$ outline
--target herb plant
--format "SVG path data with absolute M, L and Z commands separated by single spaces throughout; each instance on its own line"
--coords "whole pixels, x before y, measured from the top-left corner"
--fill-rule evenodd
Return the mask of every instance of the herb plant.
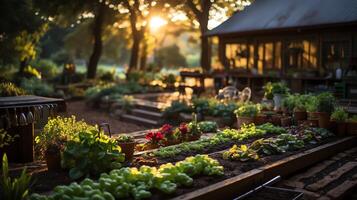
M 259 111 L 259 106 L 255 104 L 250 103 L 246 103 L 248 104 L 245 104 L 241 106 L 236 110 L 235 109 L 235 114 L 239 117 L 254 117 L 258 115 Z
M 218 126 L 216 122 L 210 121 L 203 121 L 198 123 L 198 126 L 201 132 L 202 131 L 204 133 L 213 133 L 217 132 Z
M 348 114 L 343 108 L 339 107 L 335 109 L 335 110 L 331 115 L 331 119 L 339 122 L 345 122 L 348 118 Z

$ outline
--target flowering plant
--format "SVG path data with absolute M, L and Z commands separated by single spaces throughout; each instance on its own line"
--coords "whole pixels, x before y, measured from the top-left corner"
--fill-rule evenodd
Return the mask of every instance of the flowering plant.
M 164 138 L 164 136 L 161 131 L 149 131 L 146 135 L 146 137 L 145 138 L 150 142 L 148 143 L 155 144 L 159 144 Z
M 186 135 L 188 132 L 188 127 L 186 123 L 181 123 L 178 129 L 179 129 L 179 130 L 182 135 Z

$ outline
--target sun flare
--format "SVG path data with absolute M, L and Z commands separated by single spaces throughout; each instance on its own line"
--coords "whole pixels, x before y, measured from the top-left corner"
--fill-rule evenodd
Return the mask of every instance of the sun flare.
M 150 23 L 149 23 L 151 31 L 154 31 L 167 24 L 167 21 L 164 19 L 160 17 L 156 16 L 154 18 L 153 16 L 150 20 Z

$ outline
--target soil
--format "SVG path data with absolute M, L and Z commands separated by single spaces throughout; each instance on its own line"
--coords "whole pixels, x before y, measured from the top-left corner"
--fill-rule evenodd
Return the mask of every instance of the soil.
M 131 123 L 121 121 L 118 119 L 113 118 L 115 117 L 110 116 L 109 111 L 105 109 L 97 109 L 88 107 L 83 99 L 80 101 L 68 101 L 67 104 L 67 113 L 64 114 L 64 116 L 69 116 L 74 115 L 76 116 L 78 120 L 82 119 L 88 123 L 95 125 L 93 124 L 109 123 L 112 134 L 119 133 L 126 133 L 144 130 L 148 129 L 146 128 L 148 127 L 141 126 Z

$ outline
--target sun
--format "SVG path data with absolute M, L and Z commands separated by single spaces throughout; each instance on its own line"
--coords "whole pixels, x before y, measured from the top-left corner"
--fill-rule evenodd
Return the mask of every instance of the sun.
M 155 31 L 159 29 L 161 27 L 167 24 L 167 21 L 164 19 L 158 16 L 153 17 L 151 18 L 149 23 L 151 31 Z

